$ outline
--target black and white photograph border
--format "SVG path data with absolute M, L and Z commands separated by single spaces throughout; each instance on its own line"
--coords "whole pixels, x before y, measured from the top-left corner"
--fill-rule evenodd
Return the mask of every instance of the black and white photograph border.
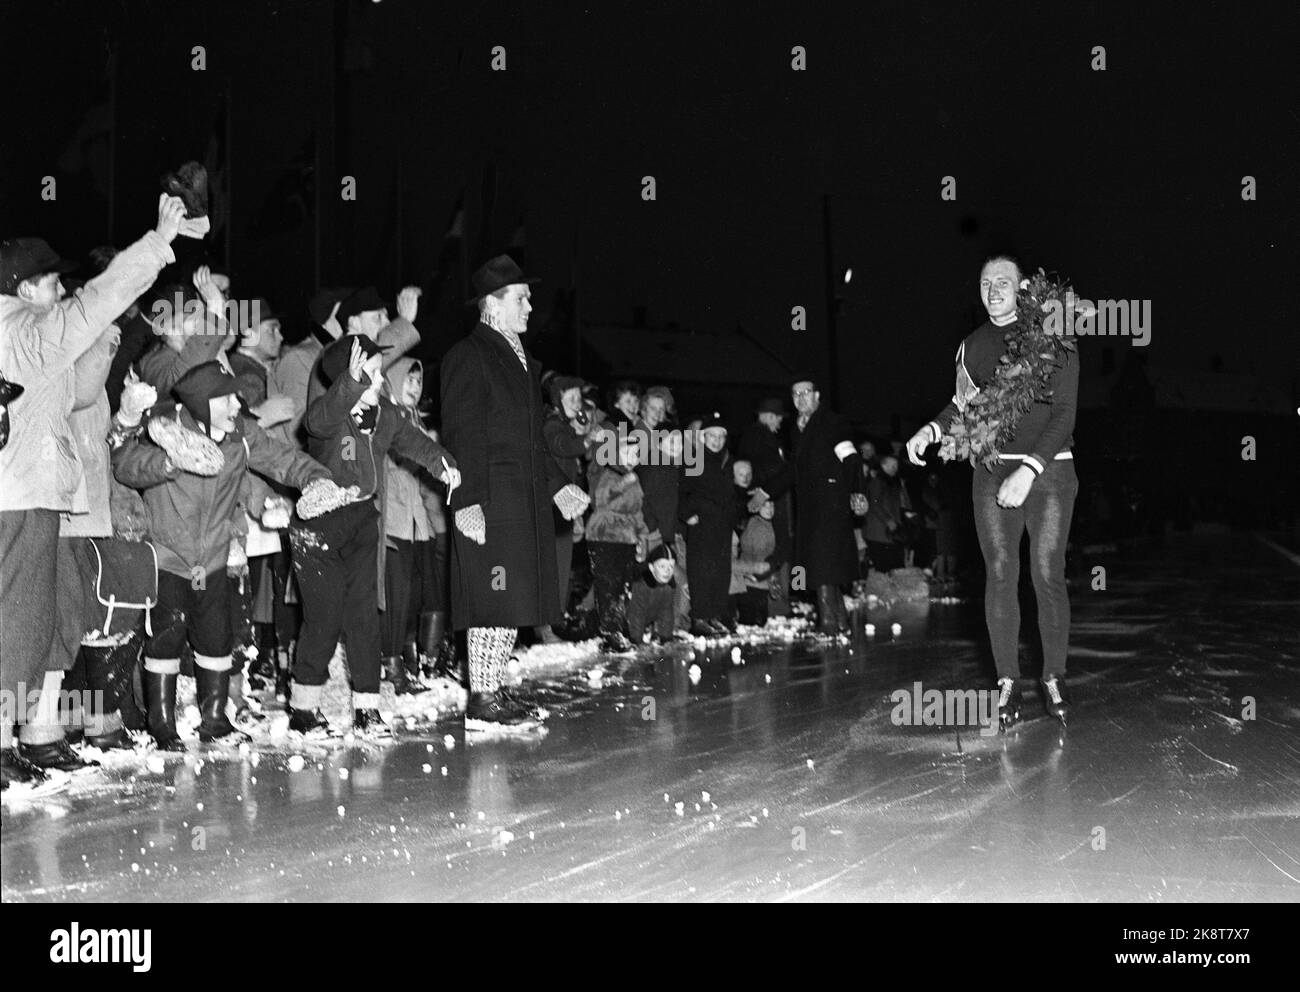
M 0 665 L 3 697 L 0 892 L 6 904 L 461 902 L 1286 904 L 1300 900 L 1300 379 L 1292 298 L 1300 257 L 1295 5 L 992 4 L 459 6 L 402 0 L 14 2 L 4 12 L 7 138 L 0 149 Z M 1155 946 L 1114 929 L 1101 939 L 1108 960 Z M 1147 914 L 1121 917 L 1135 934 L 1184 924 Z M 49 960 L 77 963 L 81 937 L 65 932 Z

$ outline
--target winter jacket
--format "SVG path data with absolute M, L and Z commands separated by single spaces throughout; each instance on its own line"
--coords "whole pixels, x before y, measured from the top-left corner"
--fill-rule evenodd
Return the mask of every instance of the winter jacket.
M 409 541 L 426 541 L 434 539 L 434 530 L 425 498 L 425 491 L 431 487 L 421 468 L 399 457 L 395 459 L 390 451 L 386 461 L 384 531 L 388 537 Z M 413 368 L 421 368 L 421 364 L 417 359 L 403 358 L 392 365 L 386 375 L 391 394 L 399 397 L 403 381 Z M 425 436 L 429 436 L 420 423 L 416 411 L 394 404 L 394 413 L 410 423 Z
M 82 482 L 83 469 L 68 418 L 74 407 L 75 363 L 94 344 L 111 322 L 152 284 L 161 268 L 175 260 L 170 245 L 156 232 L 152 231 L 115 256 L 107 269 L 72 296 L 49 307 L 36 307 L 15 296 L 0 295 L 0 368 L 7 378 L 25 387 L 24 394 L 8 406 L 11 430 L 8 444 L 0 452 L 0 511 L 42 508 L 67 511 L 75 509 L 74 498 Z
M 683 468 L 680 458 L 671 463 L 666 462 L 664 454 L 661 450 L 654 453 L 636 469 L 644 493 L 646 522 L 652 531 L 658 530 L 663 543 L 671 545 L 676 534 L 678 523 L 678 503 Z M 662 438 L 664 434 L 649 435 L 650 428 L 641 420 L 637 420 L 634 430 L 647 432 L 647 436 Z M 662 426 L 656 430 L 661 432 L 666 429 Z
M 69 417 L 69 425 L 73 432 L 83 469 L 83 481 L 73 506 L 84 504 L 86 508 L 60 514 L 60 537 L 111 537 L 113 532 L 110 508 L 111 472 L 107 439 L 110 421 L 109 400 L 104 388 L 113 354 L 108 337 L 102 336 L 75 364 L 74 408 Z
M 386 372 L 396 362 L 420 342 L 419 332 L 412 323 L 398 316 L 378 332 L 375 343 L 388 349 L 384 354 L 382 361 L 382 369 Z M 325 393 L 329 386 L 322 372 L 318 353 L 308 380 L 306 403 L 308 409 Z
M 630 637 L 634 644 L 641 644 L 646 631 L 652 629 L 659 638 L 670 638 L 674 630 L 674 599 L 677 584 L 672 579 L 666 584 L 659 584 L 646 566 L 631 583 L 631 595 L 627 610 L 627 618 Z
M 883 473 L 869 480 L 868 488 L 869 508 L 863 528 L 863 536 L 868 541 L 882 543 L 901 542 L 903 535 L 902 526 L 903 492 L 901 479 Z
M 226 460 L 217 476 L 204 477 L 165 467 L 166 453 L 145 437 L 144 424 L 131 430 L 116 428 L 110 436 L 113 470 L 118 481 L 142 491 L 148 514 L 150 539 L 156 548 L 160 569 L 188 578 L 225 568 L 232 538 L 241 533 L 243 527 L 245 474 L 251 469 L 297 490 L 330 474 L 323 465 L 284 443 L 271 440 L 251 419 L 238 416 L 235 429 L 218 444 Z M 204 429 L 180 404 L 160 404 L 153 416 L 178 416 L 186 427 L 200 432 Z
M 583 473 L 583 462 L 588 452 L 588 445 L 585 437 L 576 433 L 565 414 L 554 407 L 548 407 L 543 426 L 543 434 L 547 448 L 562 470 L 568 482 L 585 488 Z
M 391 451 L 428 471 L 436 477 L 443 473 L 442 459 L 446 459 L 448 466 L 456 467 L 455 460 L 447 449 L 431 439 L 402 414 L 397 406 L 384 396 L 379 397 L 374 428 L 364 432 L 351 413 L 368 386 L 344 372 L 308 408 L 304 421 L 308 439 L 308 453 L 328 469 L 335 482 L 341 487 L 358 485 L 362 499 L 374 497 L 381 516 L 376 577 L 379 609 L 386 609 L 384 582 L 386 563 L 386 475 L 387 454 Z
M 560 621 L 564 609 L 559 583 L 552 499 L 569 481 L 546 447 L 543 430 L 545 408 L 539 381 L 540 364 L 530 358 L 524 364 L 502 334 L 482 322 L 448 350 L 441 363 L 441 419 L 444 441 L 460 462 L 463 483 L 451 496 L 449 511 L 479 505 L 486 522 L 485 544 L 479 546 L 451 526 L 451 616 L 457 629 L 480 626 L 532 626 Z
M 592 496 L 592 510 L 586 524 L 586 540 L 636 545 L 644 540 L 649 551 L 650 530 L 643 515 L 644 495 L 636 473 L 616 466 L 600 466 L 595 474 Z
M 851 439 L 848 422 L 823 405 L 815 411 L 801 431 L 797 425 L 792 435 L 792 464 L 795 479 L 796 549 L 793 565 L 804 567 L 808 589 L 851 582 L 857 577 L 858 561 L 854 532 L 856 523 L 851 507 L 850 495 L 864 491 L 865 483 L 861 470 L 861 457 Z
M 776 544 L 774 529 L 771 521 L 765 520 L 758 514 L 750 516 L 739 538 L 737 555 L 733 562 L 733 574 L 739 576 L 746 588 L 769 589 L 769 580 L 772 567 L 772 559 Z
M 227 326 L 223 319 L 206 313 L 202 332 L 187 336 L 179 353 L 160 338 L 152 348 L 146 351 L 137 363 L 139 378 L 156 388 L 159 400 L 164 402 L 171 399 L 172 389 L 184 374 L 194 367 L 209 361 L 218 361 L 230 367 L 223 348 L 227 341 Z
M 290 397 L 294 403 L 294 415 L 288 422 L 271 428 L 268 433 L 274 438 L 305 448 L 307 439 L 301 429 L 301 423 L 306 412 L 310 384 L 313 370 L 323 350 L 323 344 L 314 336 L 310 336 L 298 344 L 284 350 L 269 373 L 267 386 L 269 394 Z

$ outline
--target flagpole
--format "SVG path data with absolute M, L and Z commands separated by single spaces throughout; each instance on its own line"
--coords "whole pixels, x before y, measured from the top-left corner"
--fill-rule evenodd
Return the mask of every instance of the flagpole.
M 225 146 L 225 161 L 224 168 L 226 180 L 225 203 L 223 208 L 225 233 L 224 244 L 224 262 L 226 275 L 229 277 L 231 270 L 231 254 L 234 224 L 233 201 L 233 163 L 231 98 L 233 83 L 232 77 L 226 75 L 226 83 L 223 97 L 225 106 L 224 120 L 225 130 L 224 140 Z
M 117 57 L 116 48 L 112 48 L 109 55 L 109 118 L 108 189 L 107 232 L 106 244 L 114 244 L 115 198 L 116 121 L 117 99 L 116 61 Z
M 571 309 L 574 326 L 574 376 L 581 376 L 581 333 L 582 335 L 580 276 L 580 241 L 581 221 L 575 226 L 571 278 L 572 292 L 573 296 Z

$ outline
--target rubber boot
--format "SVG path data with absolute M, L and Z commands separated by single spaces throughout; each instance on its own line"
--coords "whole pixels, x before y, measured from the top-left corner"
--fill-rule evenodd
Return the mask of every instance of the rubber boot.
M 188 749 L 176 730 L 176 683 L 178 675 L 174 673 L 158 673 L 145 669 L 141 672 L 147 711 L 147 723 L 149 731 L 160 751 L 183 752 Z
M 405 664 L 402 658 L 397 656 L 387 656 L 382 659 L 383 671 L 383 678 L 392 684 L 396 695 L 400 696 L 417 694 L 428 689 L 421 684 L 412 682 L 407 676 Z
M 129 736 L 120 724 L 120 719 L 114 720 L 125 697 L 133 695 L 132 675 L 138 646 L 133 640 L 120 645 L 83 645 L 79 651 L 85 666 L 86 683 L 90 693 L 85 701 L 85 718 L 88 729 L 101 728 L 101 733 L 86 733 L 86 743 L 101 750 L 129 749 L 133 746 Z
M 197 702 L 201 720 L 199 731 L 199 741 L 206 743 L 237 744 L 251 742 L 251 737 L 231 724 L 226 714 L 226 706 L 229 695 L 231 669 L 217 671 L 195 664 L 195 674 Z
M 447 630 L 447 613 L 440 611 L 419 614 L 417 643 L 422 664 L 423 673 L 427 676 L 433 676 L 437 674 L 442 657 Z
M 818 611 L 818 631 L 824 634 L 835 635 L 839 632 L 838 615 L 834 603 L 834 596 L 838 594 L 834 586 L 827 585 L 817 587 Z
M 148 729 L 147 715 L 140 705 L 145 698 L 143 687 L 143 667 L 140 661 L 141 643 L 133 636 L 134 654 L 135 660 L 132 665 L 129 691 L 125 692 L 119 705 L 119 709 L 124 727 L 128 730 L 143 731 Z
M 403 646 L 403 652 L 402 656 L 406 679 L 409 690 L 412 694 L 427 691 L 430 687 L 424 684 L 420 678 L 420 657 L 415 642 L 409 642 Z

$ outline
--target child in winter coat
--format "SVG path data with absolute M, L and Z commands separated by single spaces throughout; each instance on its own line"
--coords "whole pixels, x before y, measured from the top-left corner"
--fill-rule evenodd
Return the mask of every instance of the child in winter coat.
M 736 514 L 736 498 L 730 456 L 726 449 L 727 431 L 717 413 L 701 422 L 700 433 L 704 441 L 697 473 L 685 472 L 680 491 L 679 517 L 686 526 L 687 570 L 691 609 L 691 634 L 704 637 L 726 636 L 735 627 L 730 618 L 728 594 L 730 584 L 732 549 L 732 530 Z
M 630 650 L 632 645 L 627 636 L 626 606 L 635 564 L 646 561 L 651 535 L 644 519 L 643 504 L 644 495 L 635 469 L 641 459 L 636 439 L 630 439 L 615 447 L 612 443 L 598 452 L 596 466 L 593 470 L 592 511 L 586 526 L 587 544 L 592 567 L 600 631 L 604 638 L 603 650 L 620 653 Z M 600 464 L 612 449 L 617 452 L 615 464 Z
M 390 451 L 386 461 L 385 558 L 385 605 L 382 638 L 384 674 L 398 695 L 417 694 L 428 690 L 420 679 L 420 660 L 417 645 L 417 618 L 426 602 L 433 611 L 435 526 L 430 516 L 428 494 L 431 484 L 419 466 Z M 430 436 L 421 423 L 417 409 L 423 390 L 423 366 L 418 359 L 403 357 L 394 362 L 385 374 L 396 415 L 411 423 L 421 433 Z
M 767 623 L 769 598 L 776 543 L 775 533 L 772 523 L 775 508 L 772 500 L 767 500 L 761 506 L 758 512 L 749 516 L 737 542 L 737 554 L 732 566 L 734 578 L 738 579 L 742 588 L 738 595 L 734 597 L 739 623 L 751 625 L 763 625 Z
M 114 475 L 120 482 L 142 491 L 149 519 L 149 531 L 159 560 L 158 607 L 154 608 L 150 635 L 145 643 L 143 679 L 150 731 L 161 751 L 185 751 L 175 726 L 175 692 L 181 654 L 187 642 L 194 650 L 201 742 L 239 743 L 250 739 L 230 723 L 226 715 L 234 642 L 231 599 L 233 591 L 227 568 L 232 539 L 237 537 L 242 524 L 244 477 L 249 468 L 297 490 L 331 485 L 328 469 L 289 445 L 270 440 L 256 423 L 243 415 L 235 378 L 217 362 L 206 362 L 184 373 L 173 389 L 181 403 L 156 409 L 148 425 L 149 444 L 139 426 L 130 429 L 117 424 L 110 437 Z
M 667 545 L 661 544 L 650 554 L 645 566 L 632 581 L 628 617 L 629 632 L 634 645 L 640 645 L 648 639 L 651 643 L 660 643 L 671 638 L 674 632 L 673 611 L 676 584 L 674 578 L 674 555 Z
M 390 737 L 392 732 L 379 714 L 382 633 L 380 623 L 384 548 L 382 515 L 387 511 L 385 459 L 390 451 L 427 471 L 453 489 L 460 483 L 454 459 L 444 447 L 430 438 L 382 394 L 383 347 L 364 334 L 343 336 L 325 349 L 320 360 L 320 373 L 330 386 L 309 405 L 304 419 L 309 453 L 327 467 L 336 483 L 354 494 L 348 500 L 324 507 L 324 513 L 298 522 L 290 529 L 295 572 L 302 598 L 304 622 L 298 643 L 290 701 L 290 729 L 311 737 L 333 733 L 319 707 L 331 658 L 342 635 L 346 632 L 348 667 L 352 684 L 355 731 L 373 737 Z

